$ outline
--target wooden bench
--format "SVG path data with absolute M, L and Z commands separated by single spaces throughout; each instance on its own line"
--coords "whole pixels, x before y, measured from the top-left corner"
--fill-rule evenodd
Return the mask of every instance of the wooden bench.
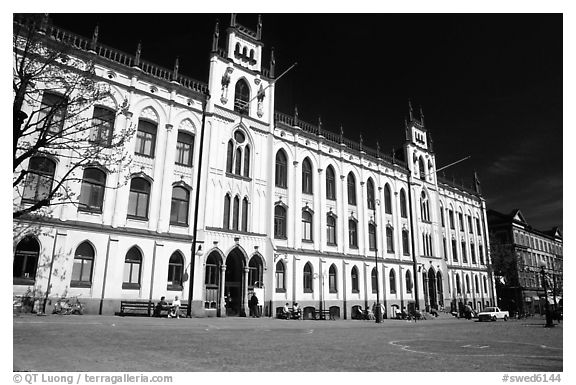
M 151 301 L 137 301 L 133 300 L 129 301 L 124 299 L 121 303 L 121 307 L 119 315 L 122 316 L 149 316 L 152 314 L 153 304 Z
M 314 319 L 317 320 L 321 320 L 334 319 L 332 316 L 332 314 L 329 309 L 325 309 L 319 310 L 320 309 L 315 309 L 314 315 Z
M 153 311 L 153 316 L 162 317 L 167 317 L 170 312 L 171 312 L 171 308 L 170 304 L 168 304 L 157 312 L 156 311 L 156 307 L 159 303 L 155 303 L 153 308 L 154 312 Z M 182 303 L 179 308 L 180 316 L 185 318 L 187 316 L 188 308 L 188 304 L 186 303 Z

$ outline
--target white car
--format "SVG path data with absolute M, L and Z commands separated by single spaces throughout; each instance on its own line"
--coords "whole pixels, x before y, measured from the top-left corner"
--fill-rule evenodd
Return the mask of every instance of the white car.
M 507 311 L 502 311 L 497 307 L 486 307 L 483 311 L 478 314 L 478 317 L 479 321 L 495 321 L 498 319 L 502 319 L 505 321 L 507 321 L 509 317 L 509 312 Z

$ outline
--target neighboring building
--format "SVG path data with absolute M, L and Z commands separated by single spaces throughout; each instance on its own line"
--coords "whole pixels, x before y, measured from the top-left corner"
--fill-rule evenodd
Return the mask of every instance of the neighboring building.
M 403 149 L 391 157 L 322 128 L 299 120 L 298 114 L 288 115 L 274 111 L 275 86 L 274 54 L 268 70 L 262 64 L 261 23 L 255 32 L 237 24 L 233 15 L 226 33 L 225 49 L 220 48 L 217 28 L 214 37 L 207 85 L 143 61 L 136 57 L 100 46 L 96 39 L 86 39 L 49 26 L 47 34 L 60 42 L 74 42 L 78 57 L 94 59 L 101 82 L 113 83 L 114 96 L 107 107 L 117 110 L 123 102 L 127 110 L 113 121 L 114 129 L 135 125 L 138 131 L 127 147 L 134 157 L 130 168 L 112 176 L 96 166 L 86 169 L 75 185 L 81 203 L 86 199 L 85 191 L 114 186 L 120 179 L 130 181 L 121 187 L 93 195 L 91 205 L 56 205 L 51 219 L 44 219 L 40 235 L 20 235 L 14 239 L 14 293 L 21 296 L 28 290 L 43 294 L 51 280 L 50 296 L 78 295 L 92 313 L 110 314 L 116 312 L 122 299 L 156 300 L 177 295 L 187 302 L 192 283 L 192 313 L 196 316 L 246 315 L 249 295 L 256 291 L 268 315 L 287 302 L 298 302 L 308 315 L 311 308 L 329 308 L 341 317 L 350 318 L 356 306 L 372 306 L 379 294 L 389 316 L 395 307 L 452 308 L 468 303 L 477 309 L 496 304 L 491 273 L 484 199 L 478 192 L 438 178 L 430 133 L 424 126 L 423 115 L 410 112 Z M 198 238 L 202 253 L 191 250 L 196 191 L 199 187 Z M 66 158 L 52 161 L 48 174 L 65 172 Z M 200 146 L 205 91 L 212 95 L 206 105 L 203 150 Z M 196 184 L 200 154 L 202 154 L 201 183 Z M 38 107 L 30 105 L 27 113 Z
M 499 303 L 505 309 L 522 314 L 544 313 L 544 288 L 542 280 L 542 266 L 546 274 L 549 304 L 562 306 L 563 270 L 563 242 L 562 235 L 558 227 L 545 231 L 536 230 L 528 224 L 520 210 L 516 209 L 509 214 L 505 214 L 492 210 L 487 212 L 494 272 L 497 277 L 496 286 Z

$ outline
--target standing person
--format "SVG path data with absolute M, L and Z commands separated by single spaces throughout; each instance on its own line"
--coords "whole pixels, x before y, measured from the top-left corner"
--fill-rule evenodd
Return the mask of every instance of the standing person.
M 255 293 L 254 292 L 249 302 L 250 310 L 252 317 L 257 317 L 258 315 L 258 299 Z
M 174 317 L 178 319 L 180 318 L 180 311 L 181 301 L 180 301 L 178 296 L 175 296 L 175 298 L 172 303 L 171 306 L 171 314 L 168 315 L 169 319 L 170 318 Z

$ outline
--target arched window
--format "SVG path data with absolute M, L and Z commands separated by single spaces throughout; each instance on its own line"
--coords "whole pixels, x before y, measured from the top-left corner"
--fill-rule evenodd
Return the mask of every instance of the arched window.
M 92 121 L 92 126 L 90 130 L 90 134 L 89 141 L 96 144 L 104 146 L 110 146 L 112 141 L 114 125 L 116 115 L 115 111 L 105 107 L 99 106 L 95 106 L 94 109 Z
M 70 287 L 90 287 L 95 253 L 93 248 L 89 242 L 84 242 L 78 246 L 75 253 L 73 266 Z
M 367 183 L 367 201 L 368 209 L 372 209 L 372 211 L 375 207 L 375 195 L 374 186 L 373 182 L 371 178 L 368 178 Z
M 456 275 L 456 289 L 458 294 L 461 294 L 461 289 L 460 276 L 458 275 Z
M 193 155 L 194 141 L 194 136 L 190 134 L 183 132 L 178 132 L 177 144 L 176 151 L 176 158 L 175 163 L 179 165 L 188 166 L 188 167 L 192 166 Z
M 392 294 L 396 294 L 396 276 L 395 271 L 393 268 L 390 270 L 389 279 L 390 293 Z
M 370 222 L 368 226 L 369 240 L 369 249 L 372 250 L 376 250 L 376 228 L 375 224 L 371 223 Z
M 371 279 L 372 293 L 377 293 L 378 289 L 378 277 L 377 273 L 376 268 L 373 268 L 371 272 Z
M 329 292 L 332 293 L 337 293 L 337 274 L 336 265 L 332 264 L 329 269 Z
M 136 140 L 135 153 L 141 155 L 149 157 L 154 157 L 155 151 L 155 143 L 156 139 L 157 127 L 156 123 L 151 122 L 143 120 L 139 120 L 138 124 Z
M 403 250 L 402 250 L 404 255 L 410 255 L 410 251 L 409 234 L 408 230 L 404 229 L 403 231 L 402 229 L 402 246 Z
M 244 197 L 242 201 L 242 221 L 241 230 L 245 232 L 249 231 L 248 230 L 248 208 L 249 203 L 247 197 Z
M 335 174 L 333 168 L 331 167 L 333 166 L 328 166 L 326 170 L 326 198 L 330 200 L 335 200 L 336 198 Z
M 306 194 L 312 194 L 313 192 L 312 170 L 312 166 L 310 160 L 307 158 L 305 158 L 302 164 L 302 192 Z
M 443 237 L 443 246 L 444 260 L 446 261 L 448 260 L 447 247 L 447 242 L 445 237 Z
M 174 225 L 187 226 L 188 224 L 189 202 L 189 191 L 183 187 L 177 186 L 173 188 L 172 195 L 171 208 L 170 223 Z
M 276 154 L 275 178 L 275 183 L 276 187 L 287 188 L 287 156 L 283 150 L 279 150 Z
M 24 186 L 22 200 L 23 202 L 34 203 L 48 198 L 50 193 L 52 190 L 56 166 L 55 162 L 48 158 L 40 156 L 35 156 L 29 159 L 28 172 Z
M 469 277 L 466 273 L 465 277 L 466 287 L 466 293 L 470 293 L 470 282 Z
M 487 280 L 486 276 L 483 276 L 483 283 L 484 293 L 487 293 Z
M 168 268 L 167 285 L 167 290 L 172 290 L 181 291 L 182 289 L 183 276 L 184 266 L 184 260 L 180 252 L 176 251 L 171 256 L 169 260 Z
M 230 223 L 230 212 L 231 198 L 229 194 L 226 194 L 224 200 L 224 205 L 223 224 L 223 228 L 225 229 L 229 229 Z
M 440 204 L 440 209 L 439 214 L 441 221 L 441 226 L 444 227 L 445 227 L 444 210 L 442 204 Z
M 474 264 L 478 263 L 476 261 L 476 255 L 474 245 L 473 243 L 470 243 L 470 250 L 472 263 Z
M 484 260 L 483 249 L 482 245 L 479 245 L 479 254 L 480 264 L 484 265 L 485 264 Z
M 274 213 L 274 237 L 278 239 L 286 239 L 286 209 L 280 205 L 276 205 Z
M 422 191 L 420 200 L 421 216 L 422 220 L 425 221 L 430 221 L 429 212 L 429 201 L 427 196 L 425 192 L 423 191 Z
M 400 191 L 400 205 L 401 217 L 403 218 L 407 218 L 407 209 L 406 194 L 403 188 Z
M 336 220 L 334 216 L 328 214 L 327 217 L 327 244 L 330 245 L 335 245 L 337 244 L 336 239 Z
M 205 271 L 205 292 L 206 290 L 205 299 L 205 308 L 216 308 L 217 303 L 220 301 L 219 296 L 219 286 L 221 267 L 220 258 L 219 254 L 215 250 L 206 258 Z
M 452 252 L 453 260 L 454 262 L 458 262 L 458 258 L 457 249 L 456 240 L 454 239 L 452 239 Z
M 313 272 L 311 264 L 307 262 L 304 267 L 303 272 L 303 291 L 306 293 L 311 293 L 313 290 L 312 279 L 313 281 Z
M 406 291 L 408 293 L 412 293 L 412 279 L 410 270 L 407 270 L 405 275 Z
M 390 186 L 387 184 L 385 184 L 384 191 L 385 214 L 392 214 L 392 200 Z
M 241 170 L 242 170 L 241 166 L 242 158 L 242 149 L 239 147 L 237 147 L 235 153 L 235 164 L 234 173 L 237 175 L 241 175 Z
M 389 253 L 393 253 L 394 251 L 394 245 L 393 232 L 393 228 L 389 226 L 387 226 L 386 230 L 387 248 L 387 252 Z
M 103 202 L 106 180 L 106 174 L 102 171 L 96 168 L 86 168 L 83 173 L 83 177 L 81 187 L 81 192 L 79 198 L 79 210 L 101 213 L 102 211 Z
M 358 293 L 359 291 L 359 281 L 358 270 L 356 266 L 353 266 L 351 272 L 351 285 L 352 293 Z
M 234 109 L 236 112 L 243 113 L 249 113 L 249 109 L 250 93 L 249 86 L 244 79 L 240 79 L 236 84 L 235 88 L 235 92 Z
M 233 172 L 233 162 L 234 148 L 234 144 L 231 138 L 228 143 L 227 151 L 227 155 L 226 172 L 231 173 Z
M 129 218 L 143 219 L 147 219 L 148 215 L 148 209 L 150 193 L 151 188 L 150 184 L 146 179 L 138 177 L 134 177 L 131 181 L 127 214 Z
M 419 160 L 419 168 L 420 178 L 421 180 L 425 180 L 426 178 L 426 173 L 425 164 L 422 157 L 420 157 Z
M 13 268 L 13 272 L 14 284 L 29 284 L 34 282 L 36 273 L 40 249 L 40 246 L 35 238 L 28 236 L 21 240 L 17 245 L 14 257 Z
M 311 213 L 307 210 L 303 210 L 302 213 L 302 240 L 307 241 L 312 241 L 312 222 L 313 218 Z
M 479 293 L 479 289 L 480 291 L 479 286 L 478 277 L 475 275 L 474 275 L 475 291 L 478 295 Z
M 139 289 L 140 287 L 142 256 L 140 250 L 136 247 L 132 247 L 127 253 L 125 258 L 123 278 L 123 282 L 122 289 Z
M 239 55 L 240 53 L 240 44 L 238 43 L 236 43 L 235 48 L 235 54 Z
M 251 287 L 255 287 L 259 288 L 263 287 L 263 265 L 262 261 L 259 256 L 255 255 L 250 259 L 249 264 L 248 285 Z
M 454 211 L 451 209 L 449 209 L 449 215 L 450 229 L 454 229 L 455 228 L 454 221 Z
M 240 201 L 238 196 L 235 196 L 233 202 L 232 226 L 233 230 L 238 230 L 239 228 L 239 217 Z
M 250 165 L 250 147 L 248 146 L 247 145 L 244 149 L 244 175 L 245 177 L 249 177 Z
M 276 263 L 275 278 L 275 282 L 276 292 L 282 292 L 282 293 L 286 291 L 286 273 L 284 264 L 281 260 Z
M 462 259 L 464 263 L 466 263 L 468 262 L 467 257 L 466 244 L 463 240 L 461 243 L 462 251 Z
M 352 172 L 350 172 L 347 177 L 347 186 L 348 204 L 353 205 L 355 206 L 357 201 L 356 200 L 356 183 L 355 178 Z
M 357 234 L 357 224 L 355 220 L 351 219 L 350 218 L 348 222 L 349 238 L 349 247 L 353 248 L 357 248 L 358 247 Z

